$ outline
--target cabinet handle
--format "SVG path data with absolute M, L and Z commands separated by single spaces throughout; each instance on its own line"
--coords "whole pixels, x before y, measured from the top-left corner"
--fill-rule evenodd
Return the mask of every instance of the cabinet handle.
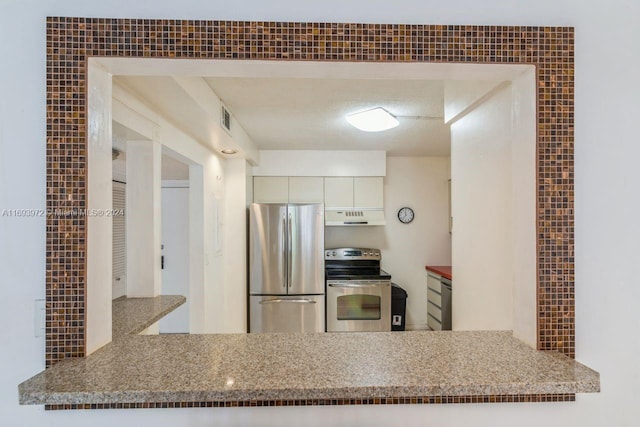
M 260 301 L 259 304 L 263 304 L 284 303 L 297 303 L 312 304 L 316 304 L 316 301 L 311 300 L 307 299 L 271 299 L 273 300 Z

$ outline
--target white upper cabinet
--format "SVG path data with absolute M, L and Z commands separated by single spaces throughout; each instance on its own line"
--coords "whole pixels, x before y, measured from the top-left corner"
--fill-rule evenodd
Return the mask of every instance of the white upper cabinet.
M 324 182 L 322 177 L 254 177 L 254 203 L 323 203 L 324 195 Z
M 354 200 L 354 179 L 351 177 L 326 177 L 324 180 L 324 196 L 325 208 L 352 208 Z
M 383 201 L 383 177 L 355 177 L 353 185 L 354 201 L 354 207 L 361 208 L 374 208 L 383 209 L 384 206 Z
M 287 203 L 289 196 L 289 177 L 254 177 L 254 196 L 253 198 L 255 203 Z
M 383 177 L 269 177 L 255 176 L 254 181 L 254 202 L 259 203 L 324 203 L 326 209 L 351 209 L 355 208 L 374 209 L 383 209 Z
M 291 203 L 323 203 L 324 199 L 324 183 L 322 177 L 289 177 L 289 194 L 288 201 Z

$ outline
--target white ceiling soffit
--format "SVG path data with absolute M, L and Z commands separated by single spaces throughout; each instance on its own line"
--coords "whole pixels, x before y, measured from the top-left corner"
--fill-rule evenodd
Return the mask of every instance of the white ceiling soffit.
M 516 64 L 472 64 L 450 63 L 392 63 L 346 62 L 296 61 L 251 60 L 222 60 L 188 59 L 95 57 L 89 59 L 89 65 L 98 64 L 112 75 L 163 76 L 220 77 L 275 78 L 363 79 L 432 80 L 512 80 L 526 70 L 534 67 L 530 65 Z
M 216 116 L 214 120 L 187 94 L 173 78 L 167 76 L 157 77 L 119 76 L 115 80 L 134 92 L 143 99 L 159 114 L 179 128 L 189 136 L 212 148 L 209 144 L 212 135 L 218 132 L 219 125 Z

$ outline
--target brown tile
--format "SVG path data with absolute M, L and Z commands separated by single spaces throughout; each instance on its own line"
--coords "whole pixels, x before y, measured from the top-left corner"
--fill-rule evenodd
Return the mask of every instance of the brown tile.
M 47 208 L 60 211 L 86 209 L 86 106 L 86 60 L 91 56 L 194 58 L 394 62 L 522 63 L 536 65 L 538 85 L 537 94 L 537 222 L 538 238 L 537 267 L 538 349 L 557 350 L 571 357 L 575 357 L 574 190 L 574 29 L 565 27 L 361 24 L 357 23 L 306 23 L 49 17 L 47 21 L 46 111 L 47 145 L 46 178 Z M 65 216 L 48 215 L 46 223 L 46 345 L 45 358 L 47 367 L 66 357 L 83 357 L 85 353 L 86 219 L 80 214 Z M 572 396 L 561 395 L 557 400 L 572 400 Z

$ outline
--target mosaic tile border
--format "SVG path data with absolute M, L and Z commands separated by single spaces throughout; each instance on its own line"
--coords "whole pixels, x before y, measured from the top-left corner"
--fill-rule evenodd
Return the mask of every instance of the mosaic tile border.
M 532 395 L 504 395 L 482 396 L 440 396 L 418 397 L 389 398 L 351 399 L 319 399 L 297 400 L 269 400 L 265 401 L 253 400 L 248 401 L 206 402 L 170 402 L 150 403 L 86 404 L 51 405 L 46 405 L 46 410 L 111 409 L 135 409 L 170 408 L 255 407 L 293 406 L 329 406 L 352 405 L 394 405 L 417 404 L 452 404 L 475 403 L 523 403 L 546 402 L 564 402 L 575 401 L 575 394 L 536 394 Z
M 47 168 L 46 175 L 47 209 L 58 211 L 86 209 L 86 141 L 87 135 L 86 74 L 87 58 L 93 56 L 180 58 L 398 62 L 439 62 L 536 65 L 537 74 L 537 261 L 538 283 L 537 293 L 538 349 L 559 351 L 570 357 L 575 357 L 574 232 L 573 196 L 574 163 L 574 29 L 567 27 L 423 25 L 169 20 L 49 17 L 46 24 L 47 54 L 46 82 Z M 77 213 L 63 216 L 48 216 L 46 226 L 46 366 L 67 357 L 83 357 L 85 353 L 86 219 Z

